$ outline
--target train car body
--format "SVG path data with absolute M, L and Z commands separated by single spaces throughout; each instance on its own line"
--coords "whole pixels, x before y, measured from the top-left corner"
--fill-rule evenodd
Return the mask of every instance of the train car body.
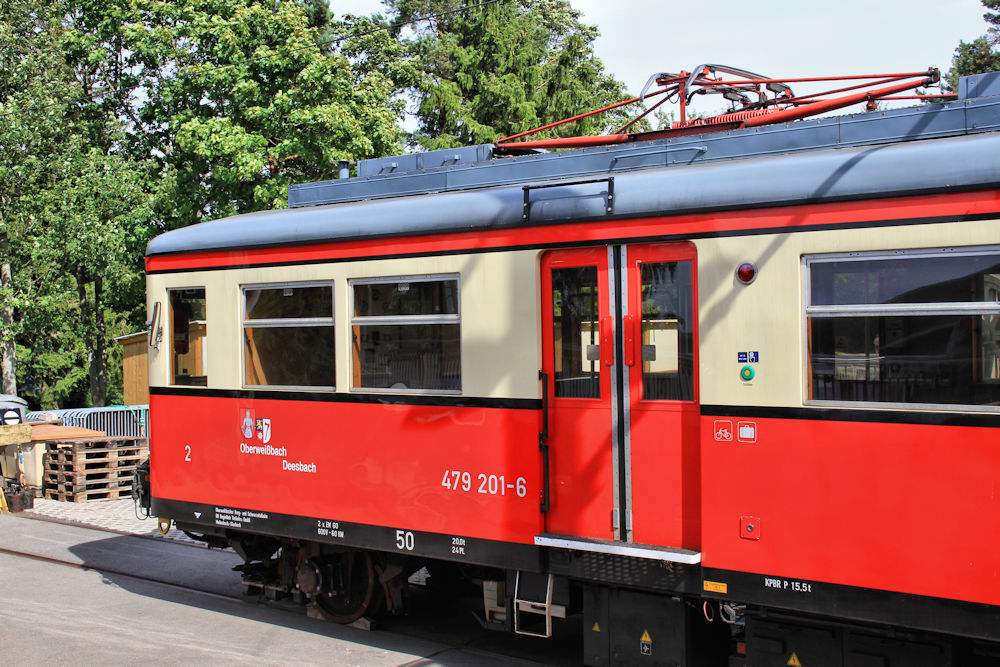
M 584 611 L 584 659 L 591 664 L 853 664 L 864 655 L 881 664 L 976 664 L 996 653 L 1000 630 L 1000 274 L 1000 77 L 982 83 L 982 95 L 953 102 L 627 145 L 499 158 L 487 146 L 365 162 L 358 177 L 293 188 L 290 209 L 241 215 L 166 233 L 148 245 L 152 512 L 212 541 L 235 545 L 250 563 L 272 561 L 279 548 L 294 554 L 292 572 L 275 576 L 345 621 L 368 608 L 339 586 L 345 554 L 363 554 L 381 583 L 428 560 L 479 566 L 489 586 L 483 621 L 543 635 L 566 609 Z

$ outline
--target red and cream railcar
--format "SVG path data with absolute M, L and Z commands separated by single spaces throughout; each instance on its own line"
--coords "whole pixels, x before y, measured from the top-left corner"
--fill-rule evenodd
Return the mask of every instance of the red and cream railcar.
M 478 566 L 487 591 L 484 621 L 524 632 L 551 633 L 552 617 L 583 609 L 586 662 L 801 664 L 953 664 L 987 659 L 1000 633 L 1000 96 L 983 96 L 945 104 L 561 153 L 495 158 L 486 147 L 367 162 L 358 177 L 294 188 L 291 209 L 241 215 L 163 234 L 149 245 L 152 511 L 215 543 L 233 544 L 248 560 L 247 577 L 306 596 L 338 621 L 370 613 L 381 594 L 397 609 L 405 576 L 424 563 L 445 561 Z

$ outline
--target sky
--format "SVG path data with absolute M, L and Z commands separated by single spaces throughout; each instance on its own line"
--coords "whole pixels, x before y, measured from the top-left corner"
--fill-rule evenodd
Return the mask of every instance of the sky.
M 637 95 L 652 73 L 688 71 L 703 63 L 725 64 L 775 78 L 919 71 L 935 66 L 946 72 L 960 40 L 969 41 L 985 33 L 988 26 L 982 17 L 986 10 L 978 0 L 839 0 L 823 2 L 804 0 L 762 0 L 738 2 L 719 0 L 674 1 L 668 0 L 570 0 L 571 5 L 583 13 L 583 22 L 597 25 L 601 34 L 594 47 L 606 70 L 625 83 L 629 94 Z M 331 0 L 334 14 L 367 14 L 383 10 L 380 0 Z

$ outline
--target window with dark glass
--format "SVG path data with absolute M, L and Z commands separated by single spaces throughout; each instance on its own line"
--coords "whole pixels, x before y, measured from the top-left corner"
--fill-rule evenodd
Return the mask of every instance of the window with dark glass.
M 176 385 L 207 386 L 207 379 L 205 369 L 205 342 L 207 333 L 205 289 L 200 287 L 169 290 L 171 368 L 172 382 Z
M 600 346 L 598 291 L 598 272 L 595 266 L 552 269 L 552 292 L 554 372 L 554 395 L 558 397 L 577 398 L 600 398 Z
M 1000 401 L 1000 248 L 979 248 L 809 257 L 805 259 L 808 280 L 807 327 L 809 366 L 808 398 L 818 401 L 997 406 Z
M 694 339 L 692 309 L 692 271 L 690 260 L 640 264 L 642 298 L 642 364 L 643 396 L 644 400 L 693 400 L 694 390 Z
M 456 392 L 461 391 L 461 376 L 459 282 L 456 276 L 417 276 L 411 277 L 356 280 L 351 282 L 353 300 L 352 329 L 353 384 L 355 388 L 407 391 Z
M 244 308 L 244 386 L 272 386 L 333 389 L 335 382 L 335 357 L 333 287 L 330 282 L 243 286 Z

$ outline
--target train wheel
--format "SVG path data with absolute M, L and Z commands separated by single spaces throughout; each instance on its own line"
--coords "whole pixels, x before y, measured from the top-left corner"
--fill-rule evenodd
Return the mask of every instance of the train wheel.
M 381 587 L 378 582 L 373 561 L 370 553 L 359 551 L 350 551 L 326 559 L 324 569 L 333 575 L 328 587 L 315 597 L 319 609 L 328 620 L 343 624 L 352 623 L 366 614 L 374 614 L 378 609 L 381 598 Z

